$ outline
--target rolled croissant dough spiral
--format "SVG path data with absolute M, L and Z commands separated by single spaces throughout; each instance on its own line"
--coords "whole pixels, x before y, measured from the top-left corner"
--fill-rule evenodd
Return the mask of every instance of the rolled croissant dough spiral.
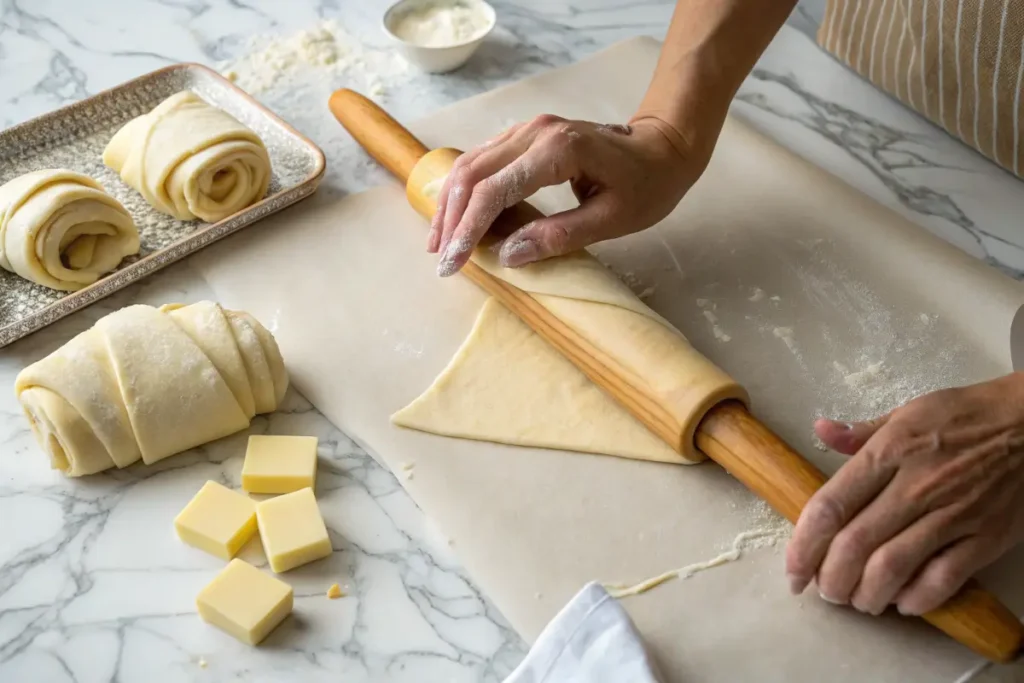
M 83 174 L 61 169 L 45 169 L 22 175 L 0 186 L 0 267 L 38 284 L 62 291 L 73 291 L 94 283 L 104 274 L 114 269 L 125 257 L 138 253 L 140 246 L 139 234 L 129 213 L 95 181 Z
M 224 111 L 209 104 L 192 91 L 183 91 L 168 98 L 151 111 L 130 121 L 115 134 L 104 151 L 102 162 L 119 173 L 124 182 L 139 192 L 156 209 L 181 220 L 201 219 L 210 222 L 218 221 L 262 199 L 268 189 L 271 173 L 270 159 L 264 143 L 255 133 Z
M 262 325 L 246 313 L 225 310 L 210 301 L 190 305 L 130 306 L 107 316 L 51 354 L 23 370 L 16 379 L 16 392 L 38 442 L 50 457 L 51 465 L 71 476 L 87 475 L 113 467 L 123 468 L 141 459 L 147 464 L 246 428 L 254 415 L 275 411 L 288 387 L 288 376 L 275 339 Z

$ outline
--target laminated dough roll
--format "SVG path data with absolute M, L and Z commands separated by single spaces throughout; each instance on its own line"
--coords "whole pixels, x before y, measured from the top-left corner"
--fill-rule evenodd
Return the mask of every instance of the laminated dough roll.
M 147 464 L 247 428 L 253 415 L 275 411 L 288 387 L 288 377 L 278 346 L 270 332 L 245 312 L 223 310 L 217 303 L 201 302 L 186 306 L 172 303 L 158 309 L 137 304 L 112 313 L 46 357 L 23 370 L 16 379 L 16 392 L 39 444 L 50 457 L 52 467 L 74 477 L 116 467 L 123 468 L 141 459 Z
M 96 282 L 102 275 L 115 269 L 123 258 L 138 253 L 140 246 L 139 234 L 131 217 L 121 204 L 105 192 L 101 185 L 87 176 L 64 169 L 49 169 L 31 172 L 13 179 L 0 187 L 0 267 L 38 284 L 62 291 L 74 291 Z
M 239 211 L 263 198 L 267 191 L 271 173 L 270 161 L 265 145 L 255 133 L 224 111 L 209 104 L 192 91 L 183 91 L 168 98 L 151 111 L 130 121 L 117 132 L 104 150 L 103 163 L 119 173 L 124 182 L 142 194 L 149 204 L 159 211 L 182 220 L 200 219 L 215 222 Z

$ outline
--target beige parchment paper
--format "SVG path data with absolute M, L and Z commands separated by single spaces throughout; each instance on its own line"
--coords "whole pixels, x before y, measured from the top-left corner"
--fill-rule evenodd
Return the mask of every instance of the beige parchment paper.
M 685 467 L 451 439 L 394 427 L 387 418 L 427 388 L 462 342 L 486 296 L 464 278 L 437 279 L 435 258 L 424 253 L 426 225 L 408 206 L 398 184 L 338 199 L 322 195 L 206 250 L 193 260 L 225 305 L 249 311 L 268 326 L 278 340 L 296 386 L 332 421 L 390 467 L 447 537 L 473 577 L 525 638 L 530 639 L 587 580 L 631 582 L 717 556 L 740 534 L 765 522 L 755 498 L 713 463 Z M 843 459 L 814 447 L 810 421 L 819 414 L 858 419 L 883 412 L 926 390 L 988 379 L 1010 370 L 1010 325 L 1024 298 L 1021 286 L 891 212 L 734 119 L 729 121 L 708 172 L 676 211 L 652 230 L 593 248 L 654 309 L 684 332 L 692 344 L 748 388 L 755 413 L 820 467 L 833 472 Z M 623 601 L 670 681 L 952 681 L 978 660 L 924 622 L 891 616 L 873 618 L 825 604 L 814 595 L 788 596 L 781 545 L 747 552 L 742 559 Z M 429 145 L 468 148 L 515 122 L 543 112 L 609 122 L 625 121 L 641 98 L 660 46 L 653 40 L 635 38 L 575 65 L 458 103 L 410 126 Z M 982 578 L 1018 611 L 1024 611 L 1024 592 L 1014 585 L 1024 564 L 1019 556 L 1008 558 Z M 573 204 L 566 187 L 542 191 L 533 200 L 548 213 Z M 401 476 L 407 463 L 415 463 L 413 479 Z

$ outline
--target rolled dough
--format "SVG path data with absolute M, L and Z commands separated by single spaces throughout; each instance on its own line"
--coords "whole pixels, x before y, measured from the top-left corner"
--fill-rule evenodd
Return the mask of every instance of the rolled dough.
M 150 112 L 131 120 L 116 133 L 104 151 L 102 162 L 119 173 L 124 182 L 142 194 L 155 209 L 182 220 L 201 219 L 212 223 L 233 214 L 262 198 L 268 189 L 271 173 L 270 160 L 264 144 L 256 134 L 227 113 L 209 104 L 193 92 L 183 91 L 168 98 Z
M 82 174 L 62 169 L 47 169 L 24 174 L 0 186 L 0 267 L 38 284 L 62 291 L 75 291 L 95 282 L 104 274 L 112 270 L 127 256 L 138 253 L 140 246 L 139 234 L 129 213 L 94 180 Z
M 147 464 L 246 428 L 254 414 L 274 411 L 287 390 L 288 378 L 277 344 L 269 332 L 247 313 L 225 310 L 210 301 L 190 305 L 130 306 L 105 317 L 53 353 L 23 370 L 16 379 L 16 392 L 40 446 L 49 455 L 52 466 L 71 476 L 90 474 L 116 466 L 123 468 L 141 459 Z

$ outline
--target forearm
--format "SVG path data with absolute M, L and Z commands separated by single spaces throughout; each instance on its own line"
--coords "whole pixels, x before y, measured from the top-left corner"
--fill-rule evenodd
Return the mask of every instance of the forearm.
M 654 76 L 643 101 L 632 121 L 654 119 L 682 154 L 710 153 L 726 116 L 731 101 L 743 80 L 784 22 L 797 0 L 678 0 Z

